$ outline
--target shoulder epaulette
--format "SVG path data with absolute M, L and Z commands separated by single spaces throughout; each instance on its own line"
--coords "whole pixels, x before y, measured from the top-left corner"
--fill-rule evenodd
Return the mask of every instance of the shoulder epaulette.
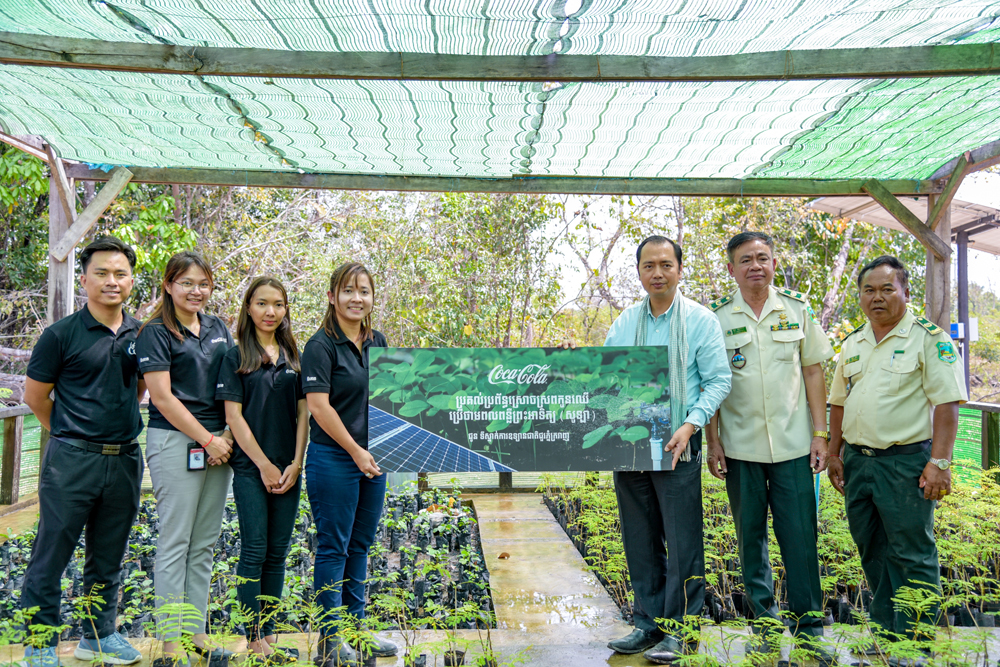
M 943 329 L 932 322 L 923 317 L 914 317 L 916 323 L 927 330 L 931 335 L 936 335 L 941 333 L 945 333 Z
M 804 303 L 807 302 L 807 297 L 802 293 L 787 289 L 778 289 L 777 291 L 781 294 L 785 296 Z
M 712 311 L 716 311 L 725 305 L 733 300 L 733 295 L 729 295 L 709 303 L 709 307 Z
M 864 329 L 867 323 L 864 323 L 850 332 L 844 337 L 844 341 L 852 335 L 861 331 Z

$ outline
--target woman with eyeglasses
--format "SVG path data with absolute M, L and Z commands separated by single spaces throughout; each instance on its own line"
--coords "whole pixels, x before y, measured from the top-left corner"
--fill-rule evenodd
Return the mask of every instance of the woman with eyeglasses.
M 145 454 L 155 494 L 159 525 L 154 578 L 157 630 L 168 665 L 183 659 L 184 651 L 178 640 L 183 636 L 190 636 L 197 653 L 207 658 L 228 657 L 232 652 L 206 646 L 206 615 L 213 564 L 213 549 L 220 534 L 223 512 L 232 476 L 228 462 L 232 449 L 232 436 L 226 429 L 225 405 L 216 398 L 216 381 L 225 355 L 234 342 L 222 319 L 202 312 L 214 288 L 211 266 L 196 252 L 181 252 L 170 258 L 165 269 L 161 297 L 149 319 L 143 325 L 137 337 L 136 353 L 150 396 L 149 414 Z M 193 606 L 197 613 L 177 607 L 178 602 Z

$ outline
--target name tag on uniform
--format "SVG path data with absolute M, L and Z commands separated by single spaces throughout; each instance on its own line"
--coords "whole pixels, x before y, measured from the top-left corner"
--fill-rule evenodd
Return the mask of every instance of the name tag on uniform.
M 206 470 L 205 448 L 196 445 L 196 443 L 190 443 L 189 447 L 188 466 L 188 471 Z
M 726 336 L 730 336 L 739 334 L 747 332 L 747 327 L 742 327 L 731 329 L 726 332 Z
M 845 362 L 845 364 L 849 364 L 860 360 L 860 355 L 855 355 L 855 356 L 848 358 Z

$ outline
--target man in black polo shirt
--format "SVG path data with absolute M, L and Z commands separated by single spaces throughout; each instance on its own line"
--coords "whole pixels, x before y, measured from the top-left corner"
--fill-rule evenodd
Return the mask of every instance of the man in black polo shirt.
M 115 630 L 122 560 L 138 507 L 143 464 L 136 438 L 142 429 L 138 403 L 145 390 L 135 355 L 135 341 L 140 322 L 122 311 L 132 287 L 136 256 L 132 248 L 116 238 L 104 237 L 93 242 L 79 254 L 83 273 L 80 280 L 89 300 L 84 308 L 46 328 L 33 351 L 27 371 L 25 401 L 51 435 L 41 463 L 38 489 L 40 516 L 38 529 L 24 581 L 21 602 L 23 608 L 37 607 L 31 625 L 60 626 L 61 576 L 86 526 L 84 585 L 87 592 L 100 598 L 89 610 L 94 619 L 83 624 L 83 637 L 73 655 L 82 660 L 100 659 L 110 664 L 129 664 L 140 661 L 142 655 Z M 37 634 L 26 642 L 25 664 L 31 667 L 53 667 L 59 664 L 57 655 L 58 633 Z

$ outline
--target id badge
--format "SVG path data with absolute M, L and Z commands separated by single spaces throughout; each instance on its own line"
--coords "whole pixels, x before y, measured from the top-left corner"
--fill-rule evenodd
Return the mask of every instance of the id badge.
M 196 445 L 196 443 L 192 443 L 189 445 L 188 466 L 188 470 L 191 471 L 202 470 L 206 469 L 205 448 Z

